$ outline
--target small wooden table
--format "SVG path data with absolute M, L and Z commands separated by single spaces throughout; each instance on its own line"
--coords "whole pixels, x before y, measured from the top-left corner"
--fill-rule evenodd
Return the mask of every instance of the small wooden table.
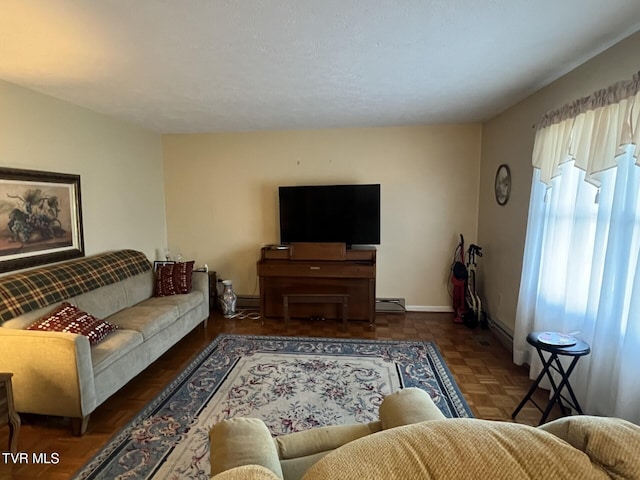
M 17 444 L 20 425 L 20 419 L 14 408 L 13 396 L 11 380 L 13 374 L 9 373 L 0 373 L 0 426 L 8 424 L 10 429 L 9 438 L 9 450 L 13 453 L 17 453 Z

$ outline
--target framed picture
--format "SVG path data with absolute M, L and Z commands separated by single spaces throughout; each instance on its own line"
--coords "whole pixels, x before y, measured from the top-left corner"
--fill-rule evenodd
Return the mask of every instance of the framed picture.
M 68 174 L 7 168 L 0 167 L 0 273 L 84 256 L 81 203 L 80 176 Z
M 498 167 L 496 174 L 494 187 L 495 191 L 495 197 L 497 202 L 500 206 L 504 206 L 509 199 L 511 191 L 511 174 L 509 166 L 505 164 L 503 164 Z
M 173 264 L 177 263 L 173 261 L 154 261 L 153 268 L 155 273 L 159 268 L 165 265 Z

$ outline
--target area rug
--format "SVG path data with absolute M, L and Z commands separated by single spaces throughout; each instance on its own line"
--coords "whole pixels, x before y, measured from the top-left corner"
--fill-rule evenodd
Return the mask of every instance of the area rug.
M 124 428 L 76 475 L 76 479 L 209 479 L 208 431 L 211 426 L 222 419 L 241 416 L 262 418 L 274 436 L 326 425 L 370 422 L 378 418 L 378 406 L 386 395 L 405 387 L 419 387 L 427 392 L 446 417 L 472 417 L 471 412 L 434 343 L 426 342 L 225 335 L 218 335 L 177 378 Z

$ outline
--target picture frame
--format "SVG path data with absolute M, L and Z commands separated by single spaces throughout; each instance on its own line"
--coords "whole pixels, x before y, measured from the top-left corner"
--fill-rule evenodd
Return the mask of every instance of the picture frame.
M 174 264 L 177 262 L 173 261 L 165 260 L 167 261 L 154 261 L 153 266 L 154 273 L 155 272 L 157 272 L 159 268 L 166 265 Z
M 0 272 L 8 272 L 85 256 L 84 246 L 81 200 L 81 183 L 79 175 L 41 171 L 0 167 Z
M 506 164 L 501 164 L 496 171 L 494 186 L 496 202 L 501 206 L 505 206 L 510 197 L 511 189 L 511 174 L 509 166 Z

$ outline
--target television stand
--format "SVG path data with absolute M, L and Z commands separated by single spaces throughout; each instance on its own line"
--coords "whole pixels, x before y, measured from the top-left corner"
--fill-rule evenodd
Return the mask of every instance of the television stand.
M 348 298 L 348 312 L 343 320 L 367 320 L 373 327 L 375 318 L 376 249 L 372 247 L 364 247 L 347 249 L 345 243 L 293 243 L 286 249 L 261 248 L 261 257 L 257 264 L 260 288 L 260 309 L 262 318 L 280 318 L 291 317 L 306 318 L 317 317 L 329 319 L 343 319 L 345 302 L 336 300 Z M 285 312 L 285 299 L 288 306 Z M 292 297 L 298 301 L 291 302 Z

